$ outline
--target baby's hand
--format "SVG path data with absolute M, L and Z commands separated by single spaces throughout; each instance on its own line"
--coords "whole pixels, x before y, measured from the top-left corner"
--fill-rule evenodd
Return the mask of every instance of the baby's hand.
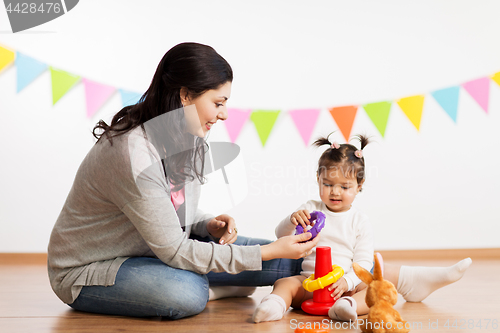
M 311 222 L 309 220 L 311 217 L 308 211 L 306 210 L 300 210 L 296 212 L 294 212 L 291 216 L 291 222 L 296 226 L 300 223 L 304 230 L 306 229 L 308 225 L 311 225 Z
M 334 300 L 338 300 L 348 289 L 348 287 L 347 282 L 344 277 L 342 277 L 334 283 L 327 289 L 331 292 L 334 288 L 335 289 L 331 295 L 334 299 Z

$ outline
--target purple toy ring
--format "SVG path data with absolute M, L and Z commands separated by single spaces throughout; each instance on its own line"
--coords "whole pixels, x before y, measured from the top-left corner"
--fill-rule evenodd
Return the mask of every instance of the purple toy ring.
M 315 238 L 321 231 L 325 225 L 325 214 L 319 211 L 314 211 L 310 214 L 311 218 L 308 220 L 311 222 L 315 221 L 315 222 L 311 229 L 307 230 L 305 232 L 309 232 L 313 235 L 312 236 L 309 240 L 311 240 Z M 296 235 L 304 233 L 304 228 L 299 223 L 296 227 L 296 231 L 295 233 Z

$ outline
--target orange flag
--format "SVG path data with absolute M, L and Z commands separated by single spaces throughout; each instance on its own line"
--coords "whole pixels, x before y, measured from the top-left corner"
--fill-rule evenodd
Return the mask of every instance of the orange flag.
M 359 106 L 344 106 L 342 107 L 336 107 L 329 109 L 330 113 L 343 135 L 347 142 L 349 139 L 354 120 Z

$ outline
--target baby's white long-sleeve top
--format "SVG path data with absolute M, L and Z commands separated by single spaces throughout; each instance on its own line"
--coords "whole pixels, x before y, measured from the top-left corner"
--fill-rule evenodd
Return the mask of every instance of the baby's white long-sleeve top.
M 356 275 L 352 268 L 352 263 L 356 262 L 362 267 L 370 271 L 373 265 L 374 246 L 373 241 L 373 229 L 366 215 L 352 208 L 345 212 L 337 213 L 330 211 L 322 201 L 310 200 L 299 207 L 296 211 L 304 209 L 310 213 L 314 211 L 320 211 L 324 213 L 326 217 L 325 225 L 321 233 L 321 237 L 317 246 L 327 246 L 331 248 L 332 263 L 342 267 L 345 273 L 344 276 L 347 282 L 349 291 L 353 290 L 361 281 Z M 282 220 L 276 228 L 275 233 L 278 238 L 289 235 L 295 234 L 295 226 L 290 220 L 291 214 Z M 303 259 L 301 275 L 308 276 L 314 273 L 316 254 L 316 248 L 314 248 L 312 254 Z

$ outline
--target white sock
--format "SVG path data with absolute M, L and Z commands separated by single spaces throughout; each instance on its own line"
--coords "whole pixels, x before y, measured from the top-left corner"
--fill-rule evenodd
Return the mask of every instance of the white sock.
M 209 301 L 215 300 L 223 298 L 234 297 L 243 297 L 252 295 L 256 288 L 256 287 L 229 286 L 228 286 L 213 286 L 209 288 Z
M 331 319 L 343 321 L 357 321 L 357 302 L 351 297 L 342 297 L 337 300 L 333 306 L 329 309 L 328 314 Z
M 399 276 L 397 287 L 397 291 L 403 296 L 406 301 L 411 302 L 420 302 L 433 292 L 438 289 L 454 282 L 460 279 L 472 262 L 471 258 L 467 258 L 450 267 L 425 267 L 401 266 Z
M 263 322 L 268 321 L 280 320 L 284 315 L 288 309 L 284 300 L 279 296 L 274 294 L 270 294 L 262 299 L 261 303 L 256 308 L 252 318 L 255 323 Z

